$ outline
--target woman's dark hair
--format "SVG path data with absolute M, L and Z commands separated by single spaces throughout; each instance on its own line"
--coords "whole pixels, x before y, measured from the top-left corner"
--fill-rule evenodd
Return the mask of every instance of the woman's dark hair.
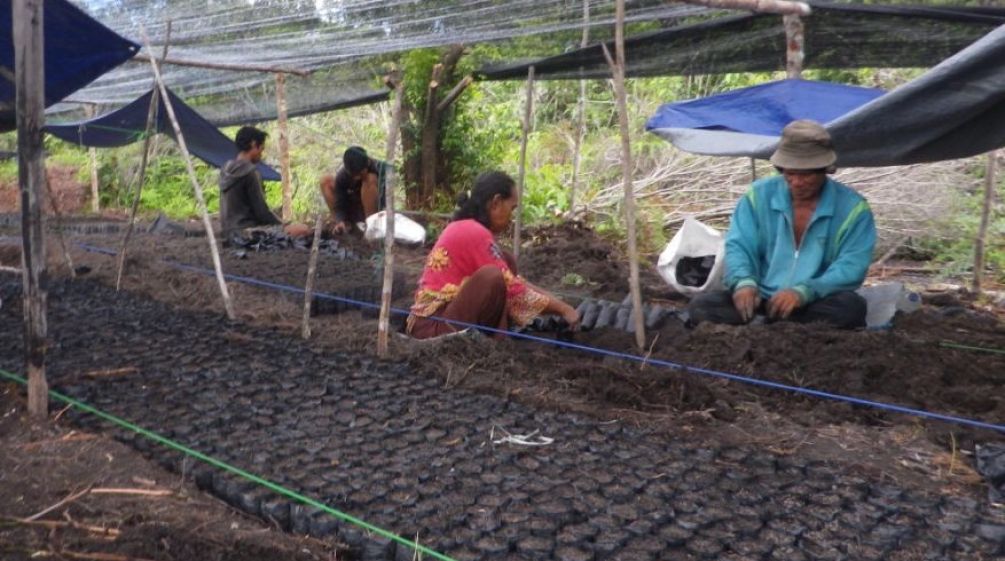
M 345 168 L 350 174 L 354 175 L 363 171 L 370 167 L 370 159 L 365 149 L 359 146 L 351 146 L 343 153 L 343 164 Z
M 507 199 L 512 196 L 515 182 L 508 174 L 498 171 L 482 172 L 476 179 L 472 190 L 462 193 L 457 200 L 457 207 L 452 220 L 474 219 L 487 228 L 491 228 L 488 208 L 489 204 L 497 194 L 503 199 Z
M 254 140 L 259 146 L 263 146 L 268 135 L 263 131 L 251 126 L 242 126 L 237 132 L 235 136 L 235 143 L 240 151 L 244 152 L 252 148 L 252 143 Z

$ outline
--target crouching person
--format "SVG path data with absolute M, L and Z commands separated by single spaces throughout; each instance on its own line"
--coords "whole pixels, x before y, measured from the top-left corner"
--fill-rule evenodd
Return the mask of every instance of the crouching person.
M 529 283 L 517 274 L 514 258 L 499 248 L 494 236 L 507 230 L 518 202 L 513 179 L 503 172 L 485 172 L 476 179 L 474 188 L 460 197 L 453 219 L 444 230 L 428 256 L 407 324 L 407 332 L 415 338 L 424 339 L 459 331 L 472 324 L 506 331 L 510 325 L 525 326 L 541 313 L 560 315 L 573 330 L 579 326 L 579 316 L 573 307 Z M 451 324 L 436 318 L 461 322 L 466 325 Z
M 866 303 L 854 290 L 861 286 L 869 267 L 876 240 L 876 230 L 872 213 L 866 200 L 859 193 L 827 176 L 837 158 L 828 132 L 816 122 L 801 119 L 785 127 L 778 148 L 770 159 L 781 174 L 757 181 L 739 201 L 732 217 L 725 244 L 725 281 L 728 291 L 699 295 L 689 304 L 690 322 L 697 323 L 706 321 L 738 325 L 747 323 L 758 313 L 764 313 L 769 320 L 790 320 L 800 322 L 823 322 L 839 328 L 865 327 Z

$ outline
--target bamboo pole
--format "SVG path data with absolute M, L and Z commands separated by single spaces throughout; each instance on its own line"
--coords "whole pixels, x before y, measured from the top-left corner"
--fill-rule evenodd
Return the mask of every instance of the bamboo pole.
M 624 0 L 616 0 L 615 55 L 616 59 L 612 60 L 609 52 L 604 45 L 605 56 L 612 68 L 616 102 L 618 112 L 622 147 L 622 170 L 624 189 L 624 209 L 627 228 L 630 274 L 629 281 L 634 318 L 636 343 L 640 350 L 644 350 L 646 337 L 644 319 L 642 309 L 635 216 L 635 204 L 632 177 L 632 166 L 625 83 L 624 21 L 625 13 Z
M 264 65 L 242 64 L 211 62 L 185 59 L 167 58 L 163 60 L 163 64 L 220 70 L 247 71 L 270 73 L 278 73 L 291 74 L 302 77 L 306 77 L 311 75 L 314 71 Z M 145 62 L 150 62 L 153 58 L 145 54 L 138 54 L 133 57 L 133 60 Z
M 519 204 L 515 214 L 513 237 L 513 257 L 519 263 L 522 223 L 523 207 L 522 202 L 526 173 L 526 154 L 533 113 L 533 102 L 535 67 L 531 65 L 528 70 L 524 116 L 522 126 L 522 131 L 517 188 L 517 199 Z
M 216 276 L 227 316 L 231 321 L 236 318 L 228 288 L 223 275 L 222 266 L 212 225 L 203 193 L 195 173 L 190 153 L 179 125 L 169 96 L 161 75 L 157 60 L 151 59 L 150 61 L 159 90 L 166 110 L 173 127 L 177 140 L 185 161 L 188 174 L 196 196 L 198 208 L 202 218 L 214 266 Z M 149 50 L 149 40 L 143 30 L 144 40 Z
M 385 180 L 385 227 L 383 273 L 383 283 L 378 325 L 378 333 L 377 350 L 378 356 L 383 358 L 387 356 L 389 348 L 389 324 L 390 310 L 393 293 L 394 241 L 395 212 L 394 205 L 394 184 L 395 174 L 393 170 L 400 128 L 403 92 L 403 81 L 400 77 L 396 80 L 395 89 L 395 97 L 387 143 L 387 153 L 386 162 L 390 169 Z
M 30 416 L 43 420 L 48 414 L 48 387 L 45 370 L 47 323 L 46 317 L 47 279 L 44 228 L 41 204 L 46 179 L 45 175 L 42 130 L 44 123 L 44 65 L 43 0 L 14 0 L 12 15 L 15 59 L 16 111 L 22 238 L 22 263 L 25 365 L 28 375 L 28 408 Z
M 804 25 L 800 16 L 795 14 L 787 14 L 783 16 L 783 23 L 786 35 L 786 64 L 787 78 L 792 79 L 801 79 L 802 75 L 804 56 Z
M 975 293 L 980 294 L 982 290 L 985 262 L 985 248 L 989 221 L 997 187 L 997 151 L 987 153 L 987 159 L 985 179 L 985 190 L 978 232 L 975 241 L 975 247 L 972 288 Z
M 288 221 L 292 219 L 291 167 L 290 160 L 286 92 L 286 75 L 278 72 L 275 76 L 276 84 L 276 92 L 279 138 L 279 147 L 281 168 L 282 200 L 282 221 Z
M 809 5 L 802 2 L 779 0 L 680 0 L 685 3 L 720 9 L 748 10 L 763 13 L 790 14 L 805 16 L 810 15 L 811 9 Z
M 116 282 L 116 292 L 121 289 L 129 242 L 132 235 L 144 184 L 158 110 L 160 92 L 158 88 L 154 87 L 151 96 L 146 123 L 140 171 L 134 197 L 131 206 L 129 218 L 118 255 Z M 162 60 L 167 57 L 172 27 L 170 19 L 167 23 L 166 39 L 162 49 Z
M 311 336 L 310 321 L 311 304 L 312 303 L 321 236 L 322 226 L 325 214 L 324 209 L 317 214 L 309 260 L 305 290 L 304 308 L 302 320 L 301 337 L 307 341 Z M 324 202 L 321 200 L 321 209 L 325 208 Z
M 574 214 L 581 160 L 581 151 L 585 128 L 585 111 L 587 88 L 586 80 L 580 79 L 579 84 L 580 89 L 576 115 L 576 131 L 574 140 L 572 177 L 569 198 L 569 214 Z M 583 29 L 581 43 L 581 48 L 587 48 L 589 39 L 589 23 L 590 19 L 589 0 L 583 0 Z
M 88 149 L 90 164 L 91 198 L 91 204 L 92 212 L 96 214 L 100 211 L 99 188 L 98 175 L 97 152 L 95 146 Z M 85 114 L 89 119 L 95 117 L 95 105 L 84 105 Z
M 756 160 L 751 157 L 750 160 L 750 164 L 751 182 L 757 181 L 757 173 Z

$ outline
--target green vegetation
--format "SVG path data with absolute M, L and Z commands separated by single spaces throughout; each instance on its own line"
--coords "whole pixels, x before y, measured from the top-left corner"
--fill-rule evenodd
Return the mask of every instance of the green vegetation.
M 501 168 L 517 178 L 525 82 L 475 82 L 460 96 L 444 129 L 444 147 L 451 191 L 436 194 L 434 211 L 451 212 L 456 192 L 469 187 L 479 171 Z M 524 196 L 520 208 L 526 224 L 561 221 L 568 211 L 580 87 L 577 81 L 543 81 L 535 83 L 533 124 L 528 146 Z M 348 145 L 361 145 L 378 159 L 384 152 L 389 109 L 386 103 L 291 119 L 290 138 L 295 218 L 310 223 L 322 207 L 317 187 L 322 175 L 338 170 L 341 154 Z M 699 97 L 777 79 L 780 75 L 767 73 L 635 79 L 628 82 L 632 152 L 637 180 L 668 160 L 669 147 L 663 140 L 643 132 L 645 120 L 663 103 Z M 590 203 L 602 190 L 621 189 L 620 142 L 610 84 L 604 80 L 586 82 L 585 129 L 582 145 L 577 206 Z M 178 220 L 197 216 L 191 184 L 177 146 L 163 135 L 155 140 L 140 208 L 143 213 L 163 212 Z M 911 242 L 929 252 L 948 274 L 969 272 L 982 193 L 960 191 L 943 225 L 931 225 L 931 236 Z M 102 207 L 128 208 L 138 176 L 142 142 L 121 148 L 97 150 Z M 663 209 L 655 198 L 640 197 L 638 204 L 640 249 L 653 256 L 673 234 L 662 227 Z M 888 88 L 915 76 L 919 71 L 864 70 L 854 71 L 819 71 L 807 73 L 806 77 Z M 427 75 L 440 54 L 432 50 L 416 50 L 405 59 L 406 93 L 417 107 L 422 107 Z M 79 168 L 80 183 L 89 183 L 89 156 L 87 150 L 48 137 L 45 145 L 50 162 Z M 1005 281 L 1005 220 L 1000 205 L 988 233 L 987 262 L 1000 283 Z M 613 240 L 624 241 L 624 222 L 619 207 L 606 207 L 588 216 L 597 231 Z M 196 160 L 196 174 L 205 191 L 211 213 L 219 209 L 218 171 Z M 457 74 L 464 75 L 475 67 L 475 62 L 497 56 L 492 45 L 476 46 L 458 65 Z M 277 124 L 267 123 L 261 126 L 271 135 L 265 155 L 267 162 L 278 168 Z M 0 161 L 0 183 L 16 182 L 16 161 Z M 267 200 L 274 209 L 281 205 L 280 184 L 266 183 Z M 0 148 L 14 149 L 14 134 L 0 135 Z M 976 177 L 983 174 L 983 163 L 975 163 L 970 173 Z M 404 203 L 404 188 L 399 182 L 397 199 Z M 232 137 L 237 127 L 222 131 Z M 399 167 L 408 155 L 399 153 Z M 999 201 L 1003 194 L 1002 181 L 999 185 Z

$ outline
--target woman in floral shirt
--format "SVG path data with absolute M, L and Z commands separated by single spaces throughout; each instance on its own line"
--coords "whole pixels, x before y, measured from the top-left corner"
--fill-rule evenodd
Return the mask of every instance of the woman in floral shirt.
M 494 236 L 507 230 L 518 202 L 513 179 L 503 172 L 485 172 L 476 179 L 474 188 L 461 196 L 453 220 L 443 231 L 427 259 L 407 324 L 408 333 L 414 337 L 424 339 L 462 330 L 464 326 L 437 320 L 439 318 L 505 330 L 512 324 L 523 327 L 541 313 L 561 315 L 574 330 L 579 324 L 578 313 L 571 306 L 529 283 L 517 274 L 514 259 L 497 245 Z

